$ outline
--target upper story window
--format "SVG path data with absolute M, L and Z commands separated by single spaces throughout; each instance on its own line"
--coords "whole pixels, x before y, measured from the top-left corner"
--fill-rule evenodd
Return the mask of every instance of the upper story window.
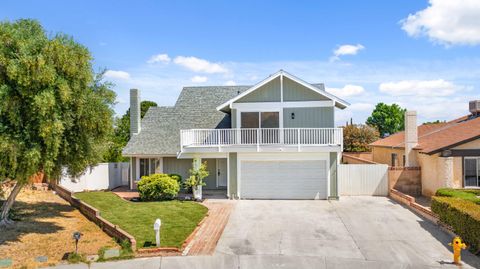
M 279 112 L 261 112 L 260 115 L 261 124 L 261 128 L 279 128 Z
M 241 128 L 279 128 L 279 112 L 241 112 Z

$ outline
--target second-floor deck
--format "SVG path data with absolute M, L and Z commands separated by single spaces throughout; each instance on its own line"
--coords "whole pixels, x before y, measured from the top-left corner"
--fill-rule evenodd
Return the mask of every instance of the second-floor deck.
M 238 147 L 259 151 L 261 148 L 270 147 L 293 148 L 298 151 L 303 147 L 339 147 L 341 151 L 343 144 L 343 128 L 233 128 L 231 129 L 195 129 L 181 130 L 181 150 L 184 151 L 213 148 L 215 150 L 221 151 L 227 149 L 232 149 Z

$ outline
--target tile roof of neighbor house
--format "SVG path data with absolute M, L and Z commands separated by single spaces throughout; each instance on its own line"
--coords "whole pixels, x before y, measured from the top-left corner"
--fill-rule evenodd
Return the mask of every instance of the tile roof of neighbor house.
M 201 129 L 230 128 L 230 115 L 216 110 L 217 106 L 229 100 L 252 87 L 250 86 L 206 86 L 204 87 L 184 87 L 175 105 L 170 107 L 150 107 L 141 122 L 141 130 L 139 134 L 132 137 L 123 150 L 122 154 L 127 156 L 138 155 L 176 155 L 180 148 L 180 129 Z M 323 89 L 323 84 L 312 84 L 313 86 Z
M 470 141 L 475 139 L 480 138 L 480 117 L 472 117 L 468 115 L 448 122 L 423 125 L 418 126 L 418 145 L 414 148 L 423 153 L 433 154 L 441 151 Z M 371 143 L 370 146 L 400 148 L 404 148 L 404 132 L 402 131 L 380 140 Z

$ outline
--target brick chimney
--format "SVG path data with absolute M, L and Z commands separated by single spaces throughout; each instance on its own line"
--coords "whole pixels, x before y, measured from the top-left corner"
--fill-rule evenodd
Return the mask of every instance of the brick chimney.
M 417 115 L 416 111 L 406 111 L 405 114 L 405 162 L 404 167 L 413 167 L 418 166 L 417 161 L 416 154 L 413 148 L 418 144 L 417 121 Z
M 140 97 L 140 91 L 137 89 L 131 89 L 130 92 L 130 136 L 136 135 L 136 134 L 140 133 L 141 129 L 141 125 L 140 102 L 141 102 Z

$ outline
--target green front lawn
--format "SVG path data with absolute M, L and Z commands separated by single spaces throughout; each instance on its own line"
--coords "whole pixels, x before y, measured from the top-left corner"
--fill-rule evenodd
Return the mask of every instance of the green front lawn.
M 443 189 L 438 189 L 435 196 L 454 197 L 459 198 L 468 201 L 473 202 L 480 205 L 480 198 L 477 196 L 480 196 L 480 190 L 476 189 L 461 189 L 441 188 Z
M 170 247 L 181 247 L 184 241 L 193 231 L 197 225 L 204 217 L 209 209 L 198 203 L 186 201 L 137 202 L 131 202 L 123 200 L 116 195 L 110 192 L 84 192 L 75 194 L 76 197 L 99 210 L 102 217 L 117 225 L 135 237 L 138 248 L 153 246 L 155 245 L 155 234 L 153 228 L 154 221 L 158 218 L 162 220 L 161 232 L 161 246 Z

